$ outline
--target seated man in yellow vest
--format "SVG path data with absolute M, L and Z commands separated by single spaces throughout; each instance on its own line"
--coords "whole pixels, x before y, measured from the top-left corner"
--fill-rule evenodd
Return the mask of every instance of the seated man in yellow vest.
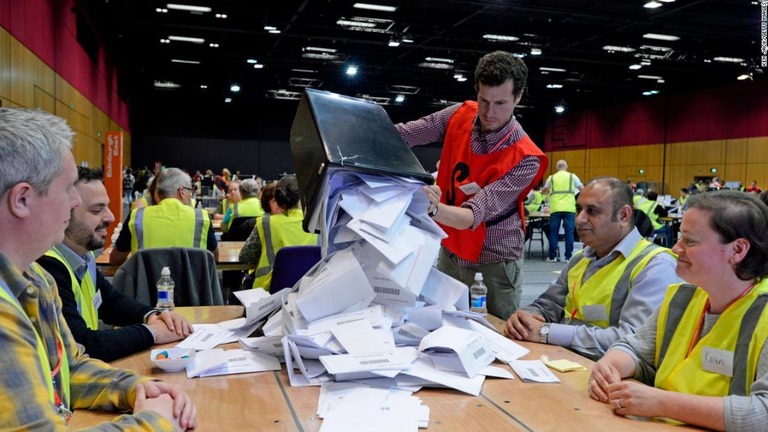
M 55 279 L 62 302 L 62 312 L 76 341 L 84 346 L 88 355 L 109 362 L 149 348 L 154 344 L 168 343 L 182 339 L 192 333 L 192 327 L 184 318 L 173 312 L 155 310 L 117 291 L 96 267 L 93 251 L 105 247 L 106 229 L 115 219 L 109 208 L 109 198 L 104 184 L 102 171 L 81 167 L 77 170 L 79 179 L 75 187 L 82 201 L 81 205 L 72 210 L 70 221 L 65 233 L 64 241 L 51 249 L 36 261 Z M 119 326 L 119 328 L 99 330 L 99 319 L 108 324 Z
M 70 149 L 73 132 L 62 119 L 40 111 L 0 108 L 0 243 L 0 384 L 0 430 L 29 430 L 64 431 L 74 409 L 91 409 L 133 413 L 115 418 L 112 424 L 97 425 L 98 430 L 137 430 L 170 431 L 193 429 L 197 426 L 196 407 L 179 386 L 142 377 L 131 371 L 111 367 L 103 362 L 88 357 L 74 340 L 62 314 L 55 281 L 34 260 L 63 239 L 71 211 L 82 203 L 74 186 L 78 177 L 76 164 Z
M 241 201 L 233 203 L 225 215 L 222 222 L 222 232 L 228 232 L 234 219 L 241 217 L 251 217 L 256 218 L 264 215 L 264 211 L 259 200 L 260 188 L 256 180 L 252 179 L 245 179 L 240 184 L 239 189 L 241 197 Z
M 657 204 L 658 193 L 654 191 L 649 191 L 647 195 L 647 199 L 637 206 L 635 206 L 649 216 L 654 228 L 654 234 L 663 235 L 666 243 L 665 246 L 671 248 L 674 242 L 670 227 L 659 220 L 659 218 L 668 216 L 668 211 L 661 205 Z
M 581 239 L 586 246 L 582 253 L 575 254 L 548 289 L 537 299 L 511 316 L 506 323 L 505 334 L 512 338 L 564 346 L 592 359 L 600 358 L 611 345 L 628 333 L 633 333 L 651 314 L 662 301 L 667 285 L 681 281 L 675 274 L 676 259 L 670 250 L 648 242 L 638 232 L 633 223 L 632 193 L 626 183 L 616 178 L 602 177 L 589 182 L 579 195 L 577 207 L 576 228 Z
M 559 231 L 562 223 L 565 244 L 564 261 L 571 260 L 574 246 L 574 221 L 576 209 L 575 195 L 583 189 L 583 185 L 577 175 L 567 171 L 568 166 L 565 160 L 558 160 L 556 167 L 558 171 L 547 179 L 543 189 L 543 193 L 549 193 L 549 206 L 550 210 L 549 229 L 549 257 L 546 261 L 553 262 L 557 261 Z
M 119 265 L 126 261 L 129 254 L 141 249 L 167 247 L 206 248 L 211 251 L 218 257 L 217 242 L 208 214 L 204 209 L 190 207 L 193 190 L 190 176 L 177 168 L 169 168 L 158 174 L 157 185 L 157 194 L 160 202 L 155 205 L 133 210 L 130 215 L 127 229 L 123 228 L 110 254 L 110 265 Z

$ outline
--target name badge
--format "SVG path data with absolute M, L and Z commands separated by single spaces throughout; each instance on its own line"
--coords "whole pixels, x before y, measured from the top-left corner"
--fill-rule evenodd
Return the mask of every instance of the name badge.
M 103 301 L 101 292 L 102 291 L 98 290 L 95 295 L 93 299 L 93 304 L 95 309 L 98 310 Z
M 607 310 L 605 305 L 599 304 L 593 305 L 583 305 L 582 310 L 585 321 L 608 321 L 608 315 Z
M 704 346 L 702 354 L 702 368 L 707 371 L 720 374 L 725 376 L 732 377 L 733 365 L 733 360 L 734 352 L 722 350 Z
M 470 182 L 472 183 L 462 184 L 464 185 L 459 185 L 459 189 L 466 195 L 473 195 L 480 191 L 481 189 L 477 183 L 475 182 Z

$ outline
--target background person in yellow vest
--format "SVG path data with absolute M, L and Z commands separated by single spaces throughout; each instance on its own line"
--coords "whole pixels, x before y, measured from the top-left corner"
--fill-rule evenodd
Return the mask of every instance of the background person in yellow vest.
M 635 207 L 647 214 L 648 215 L 654 227 L 654 234 L 664 236 L 665 240 L 665 247 L 671 247 L 674 243 L 671 228 L 660 220 L 659 218 L 668 216 L 668 212 L 663 205 L 657 204 L 658 194 L 656 191 L 648 191 L 647 199 L 637 206 Z
M 149 348 L 153 345 L 181 340 L 192 333 L 192 326 L 181 316 L 173 312 L 155 310 L 117 291 L 96 267 L 93 251 L 104 247 L 106 239 L 106 229 L 115 219 L 109 208 L 109 197 L 103 182 L 102 170 L 79 167 L 76 189 L 82 201 L 81 205 L 73 209 L 63 242 L 55 246 L 36 261 L 55 279 L 62 305 L 62 312 L 76 341 L 84 346 L 86 353 L 91 356 L 108 362 Z M 99 330 L 99 320 L 119 328 Z
M 395 125 L 404 140 L 412 147 L 443 141 L 436 185 L 423 188 L 430 202 L 428 213 L 447 232 L 438 259 L 438 269 L 467 285 L 474 283 L 475 272 L 481 272 L 488 287 L 487 305 L 489 313 L 505 319 L 520 306 L 522 290 L 522 259 L 524 242 L 524 213 L 523 201 L 534 185 L 540 183 L 549 160 L 535 145 L 513 115 L 526 87 L 528 70 L 524 62 L 508 52 L 496 51 L 485 55 L 479 60 L 475 72 L 475 87 L 477 101 L 466 101 L 408 123 Z
M 112 425 L 102 424 L 100 430 L 134 429 L 168 431 L 197 427 L 197 418 L 195 406 L 178 386 L 141 377 L 130 371 L 112 368 L 103 362 L 88 357 L 79 348 L 63 319 L 54 279 L 33 261 L 63 239 L 72 209 L 81 203 L 75 187 L 78 175 L 74 159 L 70 150 L 73 133 L 64 120 L 41 111 L 0 108 L 0 261 L 0 392 L 6 396 L 0 397 L 0 430 L 67 430 L 67 421 L 73 409 L 96 409 L 134 412 L 117 418 Z
M 233 220 L 240 217 L 257 217 L 265 215 L 259 200 L 260 188 L 256 180 L 252 179 L 245 179 L 240 184 L 239 190 L 242 200 L 234 203 L 225 215 L 222 222 L 222 231 L 227 232 L 231 226 Z
M 164 247 L 196 247 L 209 249 L 218 257 L 217 241 L 207 213 L 203 208 L 193 208 L 189 206 L 193 191 L 190 176 L 177 168 L 167 168 L 158 175 L 157 186 L 158 204 L 132 211 L 126 229 L 125 224 L 110 254 L 110 265 L 120 265 L 125 261 L 130 253 L 140 249 Z
M 305 232 L 302 227 L 303 215 L 299 205 L 299 190 L 295 175 L 286 175 L 279 180 L 274 190 L 274 198 L 270 201 L 271 213 L 257 219 L 254 231 L 250 235 L 240 253 L 239 258 L 241 262 L 258 263 L 253 288 L 259 288 L 270 289 L 271 276 L 274 257 L 278 250 L 286 246 L 309 245 L 318 245 L 318 239 L 316 235 Z
M 574 221 L 576 209 L 576 202 L 575 195 L 584 188 L 578 176 L 567 171 L 567 164 L 565 160 L 559 160 L 556 165 L 557 172 L 548 178 L 542 191 L 549 194 L 550 219 L 549 242 L 549 257 L 546 261 L 553 262 L 557 261 L 559 231 L 562 222 L 565 244 L 565 261 L 571 260 L 574 244 Z
M 241 201 L 242 197 L 240 193 L 240 180 L 233 180 L 229 182 L 228 188 L 228 192 L 225 198 L 221 199 L 218 207 L 214 216 L 214 220 L 222 220 L 226 214 L 230 213 L 233 204 Z
M 675 259 L 669 250 L 649 242 L 642 237 L 634 226 L 633 218 L 632 197 L 629 187 L 617 178 L 604 177 L 590 181 L 579 195 L 576 228 L 586 246 L 582 253 L 575 254 L 548 289 L 537 299 L 511 316 L 506 323 L 505 334 L 512 338 L 564 346 L 593 359 L 601 357 L 610 346 L 623 336 L 632 333 L 643 324 L 662 300 L 667 285 L 681 281 L 675 274 Z
M 532 212 L 536 212 L 540 211 L 541 207 L 545 202 L 547 197 L 542 191 L 543 184 L 538 184 L 533 190 L 529 192 L 526 198 L 525 206 L 529 213 Z
M 768 422 L 768 312 L 768 207 L 753 195 L 726 190 L 691 196 L 681 227 L 682 238 L 672 249 L 678 256 L 677 274 L 690 284 L 671 285 L 661 306 L 637 332 L 622 339 L 593 367 L 588 391 L 593 398 L 609 404 L 620 415 L 669 418 L 714 430 L 747 431 L 764 431 Z
M 635 189 L 633 197 L 633 204 L 635 208 L 639 208 L 637 206 L 646 200 L 645 195 L 645 193 L 643 189 Z

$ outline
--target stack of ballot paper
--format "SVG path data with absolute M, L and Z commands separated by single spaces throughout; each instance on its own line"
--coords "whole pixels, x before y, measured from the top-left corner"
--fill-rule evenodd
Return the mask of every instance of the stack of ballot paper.
M 339 388 L 352 389 L 367 386 L 413 392 L 424 386 L 453 388 L 474 395 L 479 394 L 485 377 L 512 378 L 510 371 L 489 365 L 495 358 L 507 363 L 526 354 L 527 350 L 499 334 L 483 315 L 468 311 L 468 287 L 434 268 L 442 240 L 447 235 L 426 213 L 428 201 L 420 183 L 405 178 L 356 173 L 338 169 L 330 171 L 321 188 L 324 206 L 317 223 L 322 229 L 324 258 L 281 298 L 278 313 L 265 306 L 263 317 L 273 313 L 264 327 L 265 337 L 240 339 L 242 347 L 276 355 L 281 352 L 292 386 L 325 385 L 332 382 L 349 384 Z

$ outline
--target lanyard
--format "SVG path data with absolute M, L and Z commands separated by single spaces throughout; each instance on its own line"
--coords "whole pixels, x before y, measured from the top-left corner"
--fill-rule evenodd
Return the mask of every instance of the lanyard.
M 576 282 L 574 282 L 571 290 L 572 304 L 572 311 L 570 315 L 569 322 L 569 323 L 573 322 L 574 319 L 577 314 L 578 310 L 576 295 Z
M 700 335 L 703 328 L 704 321 L 706 314 L 710 309 L 710 305 L 708 298 L 701 313 L 698 324 L 695 331 L 687 352 L 686 357 L 688 357 L 694 348 L 698 340 Z M 723 310 L 724 313 L 726 310 L 737 301 L 746 295 L 754 287 L 755 283 L 753 282 L 726 306 Z
M 517 121 L 515 121 L 513 128 L 498 141 L 488 152 L 488 154 L 493 152 L 497 150 L 503 143 L 507 141 L 516 129 L 518 125 Z
M 57 354 L 58 362 L 51 372 L 51 379 L 53 384 L 54 394 L 54 402 L 61 416 L 69 423 L 72 413 L 63 402 L 56 385 L 56 376 L 60 371 L 63 361 L 64 350 L 62 341 L 60 337 L 57 337 Z

